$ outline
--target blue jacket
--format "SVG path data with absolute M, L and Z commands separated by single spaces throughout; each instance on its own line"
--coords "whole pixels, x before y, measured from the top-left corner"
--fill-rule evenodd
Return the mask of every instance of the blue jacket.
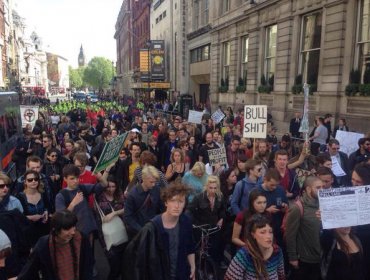
M 254 189 L 262 185 L 262 177 L 258 178 L 257 182 L 253 182 L 247 177 L 237 182 L 234 189 L 231 200 L 231 209 L 233 214 L 236 215 L 243 210 L 248 208 L 248 203 L 249 193 Z

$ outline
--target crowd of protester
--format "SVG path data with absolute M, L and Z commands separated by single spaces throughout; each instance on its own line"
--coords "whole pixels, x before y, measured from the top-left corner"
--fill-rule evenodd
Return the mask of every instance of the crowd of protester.
M 256 140 L 243 138 L 243 110 L 234 111 L 229 107 L 224 110 L 225 117 L 218 125 L 209 117 L 204 116 L 200 125 L 193 124 L 179 116 L 156 113 L 157 104 L 150 106 L 146 104 L 146 109 L 123 113 L 116 109 L 93 111 L 77 108 L 59 114 L 49 108 L 41 114 L 34 127 L 27 126 L 18 142 L 12 159 L 16 164 L 17 179 L 13 182 L 7 175 L 0 173 L 0 279 L 81 279 L 93 279 L 96 275 L 94 255 L 94 242 L 99 241 L 104 249 L 110 266 L 109 279 L 195 279 L 196 269 L 195 257 L 200 239 L 200 231 L 192 227 L 207 224 L 221 229 L 209 238 L 209 254 L 225 279 L 336 279 L 370 279 L 370 225 L 326 230 L 322 230 L 318 198 L 318 190 L 340 187 L 370 185 L 370 137 L 363 137 L 358 142 L 358 149 L 349 156 L 340 151 L 340 143 L 334 137 L 338 130 L 349 130 L 343 118 L 332 131 L 331 114 L 316 119 L 315 127 L 305 144 L 299 131 L 301 118 L 298 112 L 290 123 L 289 132 L 278 138 L 270 117 L 269 132 L 266 138 Z M 124 223 L 130 241 L 109 248 L 105 243 L 101 225 L 110 221 L 118 216 Z M 107 142 L 124 133 L 128 133 L 117 160 L 100 172 L 93 172 Z M 210 165 L 209 150 L 226 147 L 227 164 Z M 337 160 L 344 172 L 341 176 L 335 176 L 332 170 L 333 157 Z M 96 209 L 96 203 L 105 215 L 103 219 Z

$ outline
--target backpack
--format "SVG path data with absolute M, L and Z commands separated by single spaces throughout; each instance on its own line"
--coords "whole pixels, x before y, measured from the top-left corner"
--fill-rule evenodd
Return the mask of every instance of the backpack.
M 304 209 L 302 201 L 300 197 L 298 197 L 294 200 L 293 204 L 295 204 L 298 208 L 300 212 L 300 218 L 303 218 L 304 214 Z M 289 211 L 286 211 L 283 218 L 281 227 L 281 231 L 283 235 L 284 240 L 286 240 L 286 226 L 287 222 L 288 214 Z
M 238 206 L 241 211 L 241 203 L 244 193 L 244 191 L 246 184 L 245 180 L 243 178 L 242 183 L 241 194 L 238 201 Z

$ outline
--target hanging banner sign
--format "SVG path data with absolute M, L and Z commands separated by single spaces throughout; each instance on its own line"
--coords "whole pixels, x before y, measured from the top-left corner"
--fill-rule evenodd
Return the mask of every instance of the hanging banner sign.
M 20 108 L 21 118 L 22 122 L 22 126 L 23 128 L 27 126 L 27 125 L 31 125 L 32 127 L 33 128 L 37 119 L 38 119 L 39 107 L 37 106 L 29 106 L 21 105 Z
M 97 163 L 93 173 L 98 173 L 102 171 L 111 164 L 117 160 L 124 144 L 125 140 L 127 136 L 127 132 L 123 134 L 118 136 L 114 138 L 105 144 L 103 151 Z
M 151 41 L 150 54 L 150 60 L 151 66 L 150 79 L 153 80 L 165 80 L 165 49 L 164 40 L 153 40 Z
M 244 120 L 243 137 L 250 138 L 266 138 L 267 134 L 267 106 L 265 105 L 246 105 L 244 109 Z

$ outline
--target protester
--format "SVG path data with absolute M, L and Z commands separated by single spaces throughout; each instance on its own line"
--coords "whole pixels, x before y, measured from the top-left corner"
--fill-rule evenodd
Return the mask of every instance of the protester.
M 192 194 L 188 198 L 191 203 L 192 197 L 193 199 L 194 194 L 201 193 L 206 181 L 208 176 L 205 170 L 205 164 L 199 161 L 200 162 L 196 162 L 191 170 L 185 173 L 184 177 L 182 179 L 182 183 L 189 186 L 192 190 Z
M 16 209 L 23 213 L 23 208 L 19 200 L 15 197 L 11 195 L 10 191 L 10 187 L 12 182 L 10 178 L 6 175 L 4 173 L 0 172 L 0 211 L 9 211 L 15 209 Z
M 262 180 L 261 173 L 262 169 L 261 162 L 256 160 L 251 159 L 246 162 L 246 166 L 247 176 L 236 184 L 234 190 L 231 201 L 231 205 L 232 213 L 236 215 L 248 207 L 248 201 L 249 193 L 254 189 L 258 187 L 262 184 Z
M 63 210 L 54 214 L 51 223 L 51 234 L 41 237 L 33 249 L 27 263 L 23 268 L 17 279 L 21 280 L 26 279 L 39 279 L 40 274 L 44 280 L 64 279 L 74 279 L 89 280 L 93 279 L 92 270 L 93 272 L 93 258 L 92 249 L 89 240 L 83 234 L 76 230 L 77 220 L 77 216 L 68 210 Z
M 309 177 L 305 179 L 304 187 L 304 191 L 300 199 L 300 203 L 294 203 L 289 210 L 286 223 L 286 240 L 289 262 L 293 269 L 292 272 L 292 279 L 303 280 L 320 280 L 320 259 L 321 255 L 320 236 L 320 232 L 321 224 L 318 215 L 319 206 L 318 199 L 318 191 L 324 187 L 322 181 L 316 177 Z
M 189 219 L 183 212 L 186 202 L 186 197 L 191 190 L 176 180 L 167 188 L 162 191 L 161 198 L 166 207 L 165 212 L 156 216 L 142 228 L 136 238 L 130 242 L 125 251 L 124 263 L 122 271 L 125 279 L 135 280 L 144 279 L 169 279 L 186 280 L 190 279 L 195 280 L 195 246 L 192 237 L 192 226 Z
M 274 237 L 271 223 L 267 217 L 259 214 L 255 214 L 251 218 L 246 229 L 245 234 L 246 246 L 243 246 L 232 260 L 225 274 L 225 280 L 256 279 L 272 279 L 285 280 L 284 265 L 282 250 L 274 243 Z
M 185 172 L 185 156 L 182 150 L 176 148 L 172 151 L 170 159 L 171 163 L 167 166 L 167 170 L 165 176 L 166 179 L 169 183 L 177 179 L 181 179 L 184 176 Z
M 239 212 L 235 219 L 233 227 L 232 238 L 232 243 L 239 248 L 245 246 L 245 237 L 244 239 L 245 230 L 251 217 L 255 214 L 267 214 L 266 209 L 267 202 L 266 197 L 257 189 L 255 189 L 250 192 L 248 199 L 248 207 L 243 211 Z

